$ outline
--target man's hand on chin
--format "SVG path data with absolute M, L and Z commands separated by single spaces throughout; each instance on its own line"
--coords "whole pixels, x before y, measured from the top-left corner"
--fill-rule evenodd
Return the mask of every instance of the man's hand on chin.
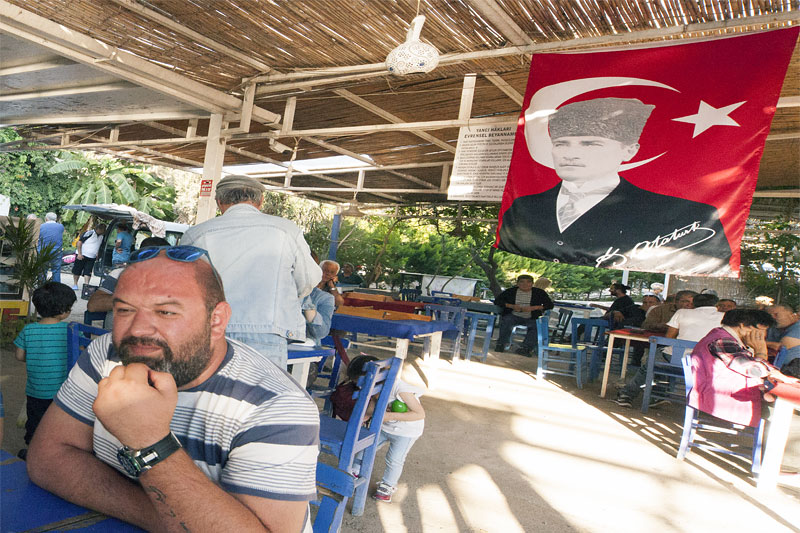
M 105 428 L 125 445 L 135 449 L 139 449 L 156 443 L 170 432 L 170 424 L 177 402 L 177 388 L 173 377 L 170 373 L 157 372 L 140 363 L 133 363 L 126 366 L 119 366 L 113 369 L 107 378 L 100 381 L 98 385 L 98 394 L 93 406 L 93 410 Z

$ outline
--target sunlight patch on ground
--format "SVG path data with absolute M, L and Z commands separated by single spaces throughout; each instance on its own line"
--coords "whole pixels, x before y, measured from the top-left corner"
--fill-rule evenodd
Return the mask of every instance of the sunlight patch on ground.
M 380 502 L 376 503 L 380 521 L 384 526 L 384 531 L 390 531 L 394 533 L 408 533 L 408 529 L 405 525 L 403 517 L 403 509 L 402 502 L 408 493 L 407 489 L 401 486 L 393 496 L 393 502 L 388 504 Z
M 447 533 L 451 532 L 458 533 L 459 531 L 455 518 L 446 495 L 439 485 L 426 485 L 417 490 L 416 496 L 421 514 L 421 521 L 423 528 L 423 532 L 434 531 Z
M 485 469 L 477 465 L 467 465 L 449 475 L 447 483 L 449 487 L 455 495 L 459 511 L 469 527 L 479 530 L 508 533 L 522 532 L 526 531 L 517 521 L 508 505 L 506 498 Z

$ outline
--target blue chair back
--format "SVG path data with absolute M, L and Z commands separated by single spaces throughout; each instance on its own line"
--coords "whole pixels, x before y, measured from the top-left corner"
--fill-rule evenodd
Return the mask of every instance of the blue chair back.
M 400 290 L 401 301 L 418 301 L 421 294 L 421 290 L 417 288 L 418 289 L 408 288 L 404 288 Z
M 453 344 L 452 355 L 453 359 L 459 358 L 461 340 L 466 328 L 466 318 L 467 308 L 449 305 L 430 304 L 426 304 L 424 308 L 426 315 L 430 316 L 435 320 L 439 320 L 449 322 L 457 328 L 455 331 L 444 332 L 442 336 L 452 340 Z
M 402 365 L 402 359 L 395 357 L 387 360 L 370 362 L 365 365 L 365 374 L 360 377 L 357 383 L 358 388 L 352 397 L 357 401 L 348 421 L 339 420 L 323 414 L 320 415 L 320 452 L 337 457 L 337 468 L 345 472 L 351 472 L 357 454 L 362 453 L 360 475 L 354 482 L 356 487 L 352 513 L 357 516 L 363 513 L 367 490 L 377 449 L 378 437 L 391 394 Z M 374 401 L 371 419 L 367 415 L 367 408 Z M 347 506 L 347 497 L 338 505 Z
M 107 313 L 104 311 L 98 311 L 92 312 L 87 310 L 84 313 L 83 323 L 87 325 L 92 326 L 94 322 L 99 321 L 104 324 Z
M 564 309 L 559 309 L 558 314 L 558 322 L 552 333 L 553 340 L 559 342 L 564 342 L 566 336 L 566 332 L 574 313 L 572 310 Z
M 601 348 L 605 343 L 605 332 L 608 326 L 607 320 L 603 319 L 579 318 L 573 318 L 571 322 L 571 327 L 572 333 L 571 340 L 573 348 L 579 345 L 588 345 Z
M 697 343 L 693 341 L 654 336 L 649 338 L 649 352 L 646 371 L 646 378 L 642 401 L 642 413 L 648 413 L 651 398 L 686 402 L 686 392 L 692 388 L 685 384 L 685 372 L 682 359 L 685 354 L 691 355 L 692 351 Z M 684 390 L 679 393 L 672 391 L 673 383 L 679 379 L 684 379 Z M 663 382 L 669 382 L 669 387 L 657 389 L 652 386 L 656 375 Z M 661 349 L 667 348 L 671 350 L 670 360 L 666 361 L 659 354 Z
M 763 417 L 756 426 L 752 427 L 738 425 L 714 417 L 707 413 L 700 417 L 703 412 L 690 406 L 688 402 L 689 394 L 694 386 L 694 376 L 692 366 L 692 350 L 683 350 L 680 359 L 684 379 L 686 399 L 684 422 L 680 444 L 678 449 L 677 458 L 681 461 L 692 447 L 696 447 L 708 451 L 743 457 L 749 459 L 751 463 L 751 472 L 755 475 L 759 475 L 761 464 L 762 447 L 765 425 Z M 723 441 L 717 441 L 713 439 L 721 434 L 742 436 L 751 439 L 751 444 L 749 452 L 741 449 L 738 444 L 727 439 Z M 695 442 L 699 431 L 703 431 L 702 440 Z
M 437 296 L 432 297 L 433 303 L 437 305 L 442 305 L 449 306 L 458 307 L 462 305 L 463 301 L 457 298 L 452 298 Z
M 108 330 L 87 325 L 76 322 L 69 322 L 67 329 L 68 369 L 70 369 L 77 361 L 82 352 L 88 347 L 95 337 L 108 333 Z

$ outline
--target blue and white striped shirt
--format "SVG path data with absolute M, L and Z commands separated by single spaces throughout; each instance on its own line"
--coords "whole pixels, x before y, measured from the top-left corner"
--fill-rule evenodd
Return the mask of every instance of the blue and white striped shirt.
M 315 475 L 319 437 L 319 415 L 316 405 L 301 387 L 286 373 L 248 346 L 228 339 L 228 350 L 224 360 L 212 376 L 197 387 L 179 392 L 177 406 L 171 422 L 171 429 L 194 462 L 212 481 L 228 492 L 244 494 L 279 500 L 309 501 L 316 497 Z M 94 427 L 94 452 L 101 460 L 124 474 L 115 454 L 121 443 L 96 420 L 92 405 L 97 394 L 97 384 L 121 363 L 113 348 L 110 333 L 95 340 L 77 362 L 54 401 L 65 411 L 78 420 Z

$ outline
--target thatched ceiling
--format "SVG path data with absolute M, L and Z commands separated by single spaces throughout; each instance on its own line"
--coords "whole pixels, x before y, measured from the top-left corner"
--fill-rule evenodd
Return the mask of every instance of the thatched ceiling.
M 27 94 L 26 98 L 0 109 L 29 137 L 75 149 L 93 143 L 133 159 L 183 168 L 203 165 L 210 112 L 222 113 L 229 128 L 238 128 L 247 87 L 254 81 L 256 111 L 247 131 L 229 132 L 224 164 L 287 161 L 290 156 L 270 150 L 268 136 L 275 136 L 282 124 L 271 122 L 272 114 L 287 116 L 287 99 L 296 98 L 292 131 L 324 130 L 278 140 L 297 149 L 297 160 L 341 154 L 365 154 L 388 169 L 366 173 L 358 197 L 361 202 L 442 201 L 443 163 L 452 161 L 458 132 L 457 125 L 424 130 L 324 131 L 333 128 L 454 120 L 458 117 L 464 75 L 477 73 L 471 116 L 515 120 L 528 76 L 529 52 L 629 44 L 780 27 L 799 23 L 798 1 L 766 0 L 755 2 L 664 0 L 659 2 L 574 0 L 531 2 L 516 0 L 422 0 L 419 11 L 427 16 L 422 36 L 442 53 L 442 64 L 431 73 L 400 78 L 387 75 L 380 67 L 388 52 L 404 40 L 408 24 L 417 12 L 417 0 L 9 0 L 0 2 L 0 22 L 4 22 L 5 52 L 0 60 L 0 77 L 5 95 Z M 760 169 L 758 189 L 797 188 L 800 165 L 800 47 L 794 53 Z M 292 187 L 328 188 L 347 187 L 342 191 L 302 191 L 321 200 L 347 202 L 360 182 L 357 173 L 323 173 L 292 177 Z M 7 69 L 26 66 L 18 53 L 10 58 L 10 37 L 23 43 L 43 45 L 47 53 L 70 58 L 63 65 L 11 75 Z M 76 89 L 45 105 L 47 97 L 30 98 L 31 88 L 43 92 L 72 83 Z M 101 110 L 122 101 L 114 119 Z M 283 186 L 283 176 L 266 182 Z M 28 64 L 47 59 L 31 55 Z M 87 70 L 108 68 L 91 77 Z M 181 142 L 156 142 L 177 137 Z

